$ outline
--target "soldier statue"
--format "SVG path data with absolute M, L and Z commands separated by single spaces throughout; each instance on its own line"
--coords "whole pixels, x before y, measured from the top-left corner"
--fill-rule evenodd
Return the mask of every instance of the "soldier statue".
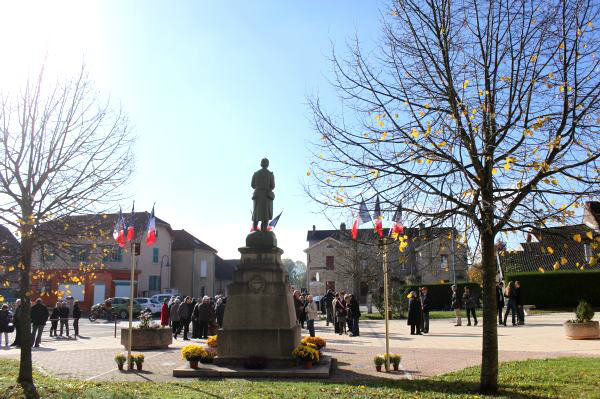
M 266 232 L 269 222 L 273 216 L 273 201 L 275 197 L 273 190 L 275 187 L 274 176 L 272 172 L 268 170 L 269 162 L 267 158 L 263 158 L 261 161 L 261 169 L 254 173 L 252 178 L 251 187 L 255 190 L 252 197 L 253 201 L 253 211 L 252 215 L 253 223 L 253 229 L 257 231 L 258 222 L 261 221 L 261 231 Z

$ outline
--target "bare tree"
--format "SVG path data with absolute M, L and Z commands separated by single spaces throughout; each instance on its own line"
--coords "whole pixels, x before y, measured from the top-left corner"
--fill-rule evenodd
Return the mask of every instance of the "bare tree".
M 114 112 L 107 103 L 100 102 L 83 68 L 73 79 L 46 85 L 42 71 L 36 79 L 28 82 L 18 96 L 2 94 L 0 108 L 0 220 L 15 229 L 20 239 L 20 252 L 18 257 L 19 281 L 19 296 L 22 301 L 19 323 L 21 338 L 20 366 L 18 380 L 28 398 L 38 398 L 32 376 L 30 311 L 32 254 L 36 249 L 45 248 L 52 243 L 54 253 L 64 252 L 73 236 L 93 238 L 95 226 L 71 224 L 72 216 L 101 210 L 115 199 L 130 175 L 133 167 L 132 138 L 128 132 L 126 119 L 120 111 Z
M 408 220 L 414 223 L 428 219 L 435 225 L 445 225 L 453 217 L 458 218 L 454 224 L 464 235 L 474 253 L 480 251 L 483 268 L 483 334 L 480 385 L 481 392 L 496 392 L 498 385 L 498 348 L 496 319 L 495 282 L 497 269 L 494 243 L 498 234 L 527 230 L 552 222 L 566 223 L 573 218 L 583 199 L 597 197 L 599 192 L 599 104 L 600 88 L 598 48 L 598 3 L 584 0 L 532 1 L 514 0 L 481 2 L 473 0 L 399 0 L 391 3 L 389 15 L 383 17 L 383 39 L 380 46 L 371 52 L 365 53 L 357 40 L 349 46 L 349 55 L 340 59 L 334 51 L 332 59 L 335 76 L 333 84 L 339 91 L 344 111 L 332 113 L 325 110 L 318 98 L 309 99 L 319 140 L 314 141 L 315 158 L 307 174 L 312 176 L 306 186 L 311 197 L 326 208 L 334 210 L 357 209 L 360 197 L 372 202 L 379 193 L 390 212 L 401 199 Z

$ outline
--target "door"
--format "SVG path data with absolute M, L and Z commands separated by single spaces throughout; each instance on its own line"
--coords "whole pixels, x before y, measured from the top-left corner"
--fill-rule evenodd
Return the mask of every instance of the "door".
M 131 293 L 130 290 L 130 285 L 128 284 L 120 284 L 115 286 L 115 297 L 125 297 L 129 298 Z
M 95 283 L 94 285 L 93 300 L 93 304 L 97 304 L 104 301 L 105 299 L 105 284 L 103 283 Z

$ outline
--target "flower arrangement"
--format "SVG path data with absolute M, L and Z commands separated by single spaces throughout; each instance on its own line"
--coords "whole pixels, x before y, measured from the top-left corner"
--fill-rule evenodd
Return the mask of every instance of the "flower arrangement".
M 381 371 L 382 366 L 385 362 L 385 358 L 384 355 L 379 354 L 375 356 L 373 360 L 376 367 L 377 371 Z
M 213 335 L 215 336 L 209 336 L 207 341 L 207 345 L 211 347 L 217 347 L 217 335 Z
M 320 354 L 319 356 L 319 351 L 315 345 L 310 343 L 302 343 L 292 351 L 292 355 L 298 359 L 305 362 L 319 362 Z
M 200 346 L 198 345 L 190 345 L 183 347 L 181 351 L 182 355 L 182 358 L 188 361 L 199 361 L 204 356 L 206 356 L 206 350 Z
M 325 347 L 326 347 L 326 343 L 325 339 L 322 338 L 317 336 L 316 337 L 312 337 L 308 336 L 310 337 L 304 337 L 301 341 L 301 343 L 309 343 L 315 345 L 318 350 L 320 350 Z
M 127 359 L 126 355 L 122 353 L 117 353 L 114 358 L 114 359 L 118 366 L 119 370 L 123 370 L 123 366 L 125 363 Z
M 202 348 L 204 349 L 204 353 L 200 359 L 201 364 L 202 363 L 213 363 L 213 361 L 216 356 L 216 351 L 215 349 L 210 347 L 205 347 L 207 348 Z
M 149 312 L 144 311 L 140 313 L 139 318 L 140 322 L 137 328 L 142 329 L 152 329 L 161 328 L 160 324 L 157 323 L 152 321 L 152 314 Z

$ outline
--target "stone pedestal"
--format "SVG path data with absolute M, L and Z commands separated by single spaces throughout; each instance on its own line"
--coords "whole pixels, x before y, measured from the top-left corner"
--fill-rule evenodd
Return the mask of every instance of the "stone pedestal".
M 240 248 L 241 262 L 234 272 L 233 283 L 228 286 L 228 295 L 223 327 L 218 332 L 217 365 L 231 365 L 242 364 L 250 355 L 267 358 L 270 366 L 295 364 L 290 352 L 300 343 L 300 327 L 297 322 L 287 271 L 282 268 L 281 259 L 282 250 L 275 246 L 265 245 L 256 245 L 260 242 L 276 242 L 267 237 L 263 240 L 257 235 L 275 235 L 265 232 L 256 232 L 257 240 L 246 240 L 255 245 Z

